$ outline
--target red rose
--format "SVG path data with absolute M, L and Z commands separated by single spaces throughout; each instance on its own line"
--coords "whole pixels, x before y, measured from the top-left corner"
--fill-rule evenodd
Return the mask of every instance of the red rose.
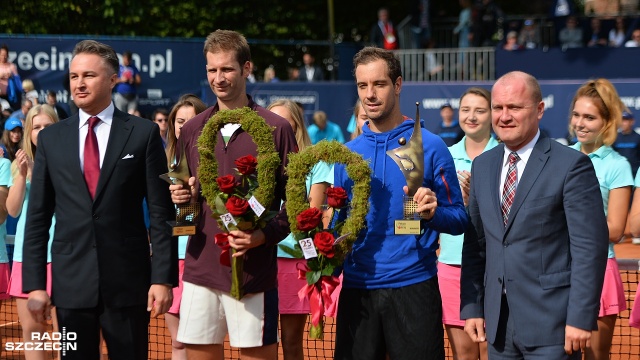
M 244 215 L 249 207 L 249 204 L 247 200 L 234 196 L 230 196 L 225 205 L 230 214 L 236 216 Z
M 343 207 L 346 205 L 348 197 L 346 192 L 343 188 L 339 187 L 329 187 L 326 192 L 327 196 L 327 203 L 330 207 L 338 209 Z
M 232 175 L 224 175 L 226 176 L 218 177 L 216 181 L 220 189 L 223 193 L 231 194 L 237 185 L 237 183 L 234 176 Z
M 320 224 L 322 217 L 322 213 L 318 208 L 312 207 L 300 213 L 296 218 L 298 230 L 303 231 L 309 231 L 315 228 Z
M 333 258 L 334 255 L 333 246 L 335 240 L 333 235 L 328 232 L 323 231 L 315 234 L 313 241 L 319 252 L 329 258 Z
M 247 155 L 242 157 L 235 160 L 235 164 L 239 172 L 243 175 L 250 175 L 254 173 L 256 169 L 257 163 L 256 158 L 251 155 Z

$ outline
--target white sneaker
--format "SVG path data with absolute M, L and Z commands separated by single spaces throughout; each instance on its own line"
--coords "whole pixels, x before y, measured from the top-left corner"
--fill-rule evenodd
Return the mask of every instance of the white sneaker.
M 632 239 L 632 244 L 636 245 L 640 245 L 640 238 L 636 237 L 635 237 L 633 238 Z

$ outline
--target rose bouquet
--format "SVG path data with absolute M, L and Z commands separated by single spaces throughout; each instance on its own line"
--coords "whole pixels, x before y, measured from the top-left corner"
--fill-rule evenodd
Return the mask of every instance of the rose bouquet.
M 358 234 L 362 230 L 369 207 L 370 175 L 370 168 L 360 155 L 354 153 L 338 142 L 322 141 L 315 145 L 307 148 L 297 154 L 290 154 L 288 168 L 289 180 L 287 184 L 287 209 L 291 230 L 299 244 L 293 249 L 288 251 L 294 257 L 306 259 L 306 267 L 299 270 L 301 277 L 306 278 L 308 284 L 301 289 L 298 295 L 309 299 L 312 318 L 309 337 L 319 339 L 323 338 L 323 313 L 333 302 L 331 295 L 340 282 L 334 275 L 335 271 L 343 262 Z M 350 189 L 352 193 L 350 202 L 348 191 L 339 187 L 327 189 L 327 206 L 326 213 L 331 213 L 328 229 L 322 224 L 323 210 L 309 207 L 306 197 L 304 182 L 313 166 L 320 162 L 346 164 L 347 173 L 354 182 L 354 186 Z M 344 221 L 336 221 L 343 210 L 349 213 Z
M 277 213 L 267 210 L 272 204 L 275 190 L 275 174 L 280 163 L 280 159 L 273 142 L 272 130 L 256 112 L 248 108 L 232 110 L 222 110 L 215 114 L 206 124 L 198 141 L 198 148 L 200 155 L 200 164 L 198 173 L 203 195 L 210 207 L 222 233 L 215 234 L 215 242 L 221 249 L 220 264 L 231 267 L 231 284 L 230 295 L 237 299 L 243 298 L 243 256 L 234 256 L 236 251 L 228 243 L 228 232 L 234 230 L 249 232 L 264 227 Z M 237 176 L 230 174 L 219 176 L 217 162 L 214 151 L 220 129 L 228 123 L 241 125 L 242 130 L 248 133 L 257 146 L 257 158 L 251 155 L 246 155 L 235 160 Z

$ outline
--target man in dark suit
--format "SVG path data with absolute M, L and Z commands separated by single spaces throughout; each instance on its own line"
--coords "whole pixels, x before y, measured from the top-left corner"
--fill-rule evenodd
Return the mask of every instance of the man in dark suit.
M 583 154 L 560 144 L 540 134 L 539 122 L 545 112 L 540 88 L 535 78 L 522 72 L 511 72 L 498 79 L 492 89 L 492 118 L 494 131 L 504 144 L 477 157 L 473 162 L 468 212 L 472 223 L 465 235 L 462 258 L 461 293 L 461 318 L 466 319 L 465 330 L 477 343 L 488 340 L 490 359 L 526 359 L 531 356 L 541 359 L 581 359 L 581 351 L 590 346 L 591 331 L 597 329 L 596 322 L 607 257 L 608 231 L 597 179 L 590 159 Z
M 321 68 L 315 65 L 315 58 L 309 53 L 305 53 L 303 56 L 303 61 L 304 65 L 299 69 L 298 81 L 309 82 L 324 81 L 324 74 Z
M 42 131 L 39 135 L 32 181 L 24 246 L 23 287 L 29 294 L 28 306 L 36 321 L 43 322 L 49 315 L 51 302 L 45 291 L 48 231 L 54 214 L 57 220 L 52 248 L 52 301 L 56 308 L 60 330 L 77 334 L 77 350 L 62 352 L 63 359 L 100 359 L 100 332 L 103 333 L 111 359 L 147 359 L 149 311 L 153 317 L 166 312 L 172 303 L 171 287 L 177 283 L 177 242 L 173 242 L 167 222 L 175 212 L 166 185 L 158 176 L 168 171 L 157 124 L 116 110 L 111 100 L 111 92 L 118 79 L 118 58 L 111 47 L 92 40 L 84 40 L 76 45 L 70 67 L 71 91 L 79 113 Z M 144 224 L 142 202 L 146 196 L 151 221 L 149 234 Z M 151 262 L 148 238 L 152 244 L 153 258 Z

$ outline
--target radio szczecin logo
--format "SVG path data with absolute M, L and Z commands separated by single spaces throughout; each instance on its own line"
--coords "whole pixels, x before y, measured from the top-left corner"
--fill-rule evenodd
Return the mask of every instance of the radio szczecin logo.
M 64 356 L 68 350 L 77 350 L 77 334 L 74 332 L 66 332 L 66 328 L 62 327 L 62 332 L 47 332 L 41 333 L 35 332 L 31 333 L 30 340 L 21 342 L 13 342 L 9 341 L 5 343 L 5 351 L 61 351 Z

